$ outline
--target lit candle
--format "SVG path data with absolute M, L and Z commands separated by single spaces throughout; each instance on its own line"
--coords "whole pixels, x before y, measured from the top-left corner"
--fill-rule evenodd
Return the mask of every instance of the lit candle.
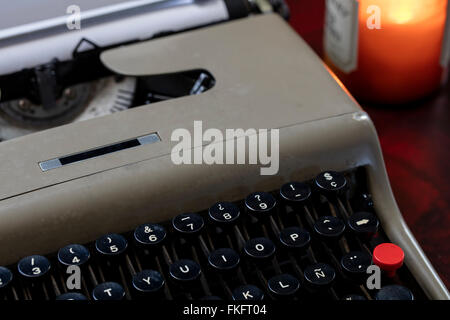
M 444 32 L 446 21 L 446 12 L 447 0 L 358 0 L 359 4 L 358 21 L 359 29 L 357 34 L 357 41 L 353 43 L 357 48 L 357 54 L 354 55 L 355 63 L 353 70 L 343 70 L 325 47 L 327 62 L 350 91 L 360 100 L 383 103 L 403 103 L 424 97 L 439 88 L 443 81 L 445 69 L 441 63 L 441 51 L 443 44 Z M 328 0 L 336 5 L 340 0 Z M 334 17 L 326 23 L 336 23 Z

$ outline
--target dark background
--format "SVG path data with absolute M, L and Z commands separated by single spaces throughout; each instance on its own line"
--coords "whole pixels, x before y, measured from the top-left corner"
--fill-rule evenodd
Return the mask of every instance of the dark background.
M 410 228 L 426 254 L 448 288 L 450 287 L 450 164 L 449 158 L 450 144 L 450 85 L 447 84 L 444 88 L 426 99 L 407 106 L 397 107 L 362 105 L 363 109 L 368 112 L 374 123 L 379 136 L 388 173 L 394 194 L 401 211 Z M 287 0 L 291 13 L 290 24 L 310 45 L 318 54 L 322 56 L 322 42 L 325 8 L 324 4 L 325 0 Z

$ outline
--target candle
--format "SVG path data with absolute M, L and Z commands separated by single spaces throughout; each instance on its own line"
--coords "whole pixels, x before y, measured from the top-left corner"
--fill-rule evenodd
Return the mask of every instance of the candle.
M 356 34 L 357 40 L 353 43 L 356 51 L 353 57 L 354 61 L 353 67 L 342 68 L 327 48 L 327 34 L 325 38 L 325 60 L 350 91 L 357 98 L 363 101 L 392 104 L 404 103 L 424 97 L 439 88 L 443 81 L 445 69 L 441 63 L 441 51 L 443 44 L 446 15 L 447 0 L 358 0 L 359 6 L 353 6 L 358 21 L 353 27 L 359 26 Z M 343 18 L 345 14 L 352 15 L 351 7 L 336 7 L 342 0 L 328 0 L 327 10 L 334 5 L 333 10 L 340 10 Z M 345 25 L 342 21 L 337 23 L 335 16 L 327 18 L 327 24 L 335 24 L 334 28 Z M 352 46 L 351 41 L 347 41 L 346 46 Z M 339 37 L 334 40 L 343 41 Z

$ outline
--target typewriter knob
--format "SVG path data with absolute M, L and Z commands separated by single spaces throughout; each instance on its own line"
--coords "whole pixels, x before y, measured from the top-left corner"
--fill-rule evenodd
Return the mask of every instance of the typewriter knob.
M 373 260 L 374 264 L 378 265 L 381 269 L 385 271 L 388 277 L 394 277 L 396 270 L 400 268 L 403 264 L 404 258 L 404 253 L 402 249 L 398 246 L 394 244 L 390 243 L 382 243 L 375 247 L 373 251 Z
M 295 182 L 290 182 L 283 185 L 280 189 L 280 194 L 281 198 L 289 204 L 293 205 L 302 204 L 310 198 L 311 194 L 311 189 L 309 185 L 305 183 Z
M 270 193 L 264 192 L 255 192 L 246 197 L 245 202 L 246 207 L 248 212 L 257 218 L 265 218 L 269 216 L 273 211 L 276 206 L 276 200 Z
M 384 287 L 383 287 L 376 293 L 375 298 L 377 300 L 414 300 L 414 297 L 411 291 L 407 288 L 403 286 L 399 285 L 389 285 Z
M 298 279 L 293 276 L 289 274 L 283 274 L 272 277 L 268 281 L 268 285 L 269 289 L 274 296 L 278 298 L 284 298 L 291 297 L 296 294 L 300 287 L 300 283 Z
M 238 207 L 234 204 L 229 202 L 218 202 L 209 208 L 208 214 L 211 220 L 221 225 L 232 225 L 238 219 L 240 215 L 240 211 Z
M 330 265 L 323 263 L 316 263 L 305 268 L 304 272 L 304 276 L 307 284 L 311 289 L 316 290 L 322 290 L 327 289 L 331 286 L 335 279 L 336 275 L 335 271 Z
M 89 260 L 90 256 L 89 250 L 85 246 L 77 244 L 73 244 L 65 246 L 58 251 L 58 260 L 61 264 L 65 266 L 74 265 L 80 266 L 85 264 Z
M 282 245 L 289 250 L 297 251 L 298 250 L 303 251 L 309 247 L 311 238 L 309 232 L 304 229 L 297 227 L 289 227 L 282 230 L 279 235 L 279 239 Z
M 345 189 L 347 185 L 346 177 L 340 173 L 333 171 L 325 171 L 316 176 L 314 181 L 315 185 L 318 190 L 326 195 L 334 195 L 341 194 Z
M 369 238 L 374 235 L 377 231 L 379 226 L 379 221 L 375 215 L 369 212 L 356 212 L 350 216 L 348 220 L 348 224 L 351 230 L 356 234 L 364 236 L 365 238 Z
M 339 238 L 343 233 L 345 229 L 345 224 L 341 219 L 331 216 L 321 216 L 314 224 L 314 229 L 317 234 L 322 238 L 326 240 L 335 240 Z
M 166 229 L 162 225 L 156 224 L 147 223 L 139 226 L 135 229 L 134 234 L 134 238 L 136 243 L 140 246 L 146 248 L 152 248 L 157 246 L 162 243 L 165 239 L 167 235 Z
M 184 213 L 177 216 L 172 219 L 172 224 L 175 230 L 185 236 L 198 234 L 204 226 L 204 222 L 203 218 L 199 215 L 195 213 Z
M 46 257 L 39 255 L 34 255 L 23 258 L 19 261 L 18 266 L 18 270 L 21 275 L 26 278 L 31 279 L 39 279 L 44 277 L 50 270 L 51 266 L 50 261 Z
M 119 256 L 124 253 L 127 248 L 128 244 L 127 240 L 120 234 L 107 234 L 97 239 L 95 243 L 95 247 L 98 253 L 103 256 L 111 257 L 115 257 Z
M 106 282 L 98 285 L 93 289 L 92 296 L 94 300 L 122 300 L 125 296 L 125 292 L 122 286 L 119 284 L 115 282 Z
M 264 299 L 264 294 L 262 290 L 257 287 L 253 285 L 243 285 L 233 290 L 232 295 L 233 300 L 238 301 L 247 301 L 245 300 L 254 301 L 260 301 Z
M 60 296 L 56 297 L 56 300 L 77 300 L 81 301 L 88 300 L 87 297 L 80 293 L 72 292 L 68 292 L 70 293 L 66 293 L 59 295 Z
M 152 270 L 142 270 L 142 271 L 134 275 L 132 279 L 132 284 L 134 289 L 139 293 L 146 296 L 160 292 L 164 286 L 165 282 L 163 277 L 159 272 Z
M 221 248 L 211 252 L 208 258 L 209 265 L 213 268 L 218 271 L 225 272 L 233 270 L 239 265 L 240 259 L 239 254 L 231 248 Z
M 249 240 L 245 243 L 244 250 L 245 254 L 255 262 L 264 262 L 268 259 L 274 255 L 276 249 L 274 243 L 270 239 L 261 237 L 259 238 L 254 238 Z

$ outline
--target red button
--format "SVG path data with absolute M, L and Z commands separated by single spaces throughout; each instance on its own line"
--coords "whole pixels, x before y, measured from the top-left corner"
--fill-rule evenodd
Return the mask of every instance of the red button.
M 389 277 L 393 277 L 395 275 L 395 271 L 403 265 L 404 257 L 404 253 L 402 249 L 398 246 L 394 244 L 390 243 L 384 243 L 379 245 L 374 249 L 373 254 L 373 262 L 377 265 L 383 270 L 384 270 Z

